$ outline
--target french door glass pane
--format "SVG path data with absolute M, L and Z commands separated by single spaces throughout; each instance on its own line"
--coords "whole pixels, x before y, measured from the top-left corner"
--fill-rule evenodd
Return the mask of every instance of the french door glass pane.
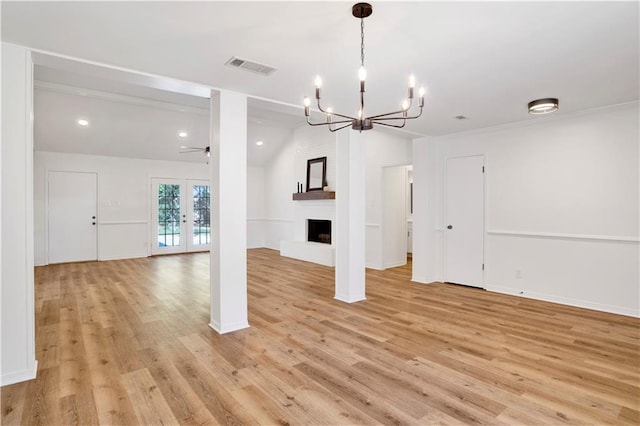
M 193 185 L 193 245 L 202 245 L 210 243 L 210 187 L 207 185 Z
M 179 246 L 180 242 L 180 219 L 181 215 L 180 206 L 180 185 L 174 184 L 158 184 L 158 247 L 166 247 Z

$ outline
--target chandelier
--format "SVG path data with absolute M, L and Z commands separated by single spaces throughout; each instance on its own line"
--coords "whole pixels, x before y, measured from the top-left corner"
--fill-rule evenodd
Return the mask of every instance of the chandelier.
M 361 35 L 361 64 L 358 74 L 360 82 L 360 107 L 356 117 L 336 113 L 330 108 L 322 109 L 320 91 L 322 83 L 320 76 L 315 78 L 315 94 L 318 110 L 325 115 L 326 121 L 314 123 L 310 119 L 310 108 L 311 102 L 309 97 L 304 97 L 304 110 L 307 122 L 310 126 L 319 126 L 326 125 L 332 133 L 350 126 L 355 130 L 361 131 L 373 129 L 374 124 L 397 128 L 403 128 L 408 120 L 420 117 L 423 111 L 425 90 L 423 86 L 419 90 L 418 105 L 419 111 L 416 115 L 410 116 L 409 111 L 412 106 L 414 98 L 415 77 L 410 74 L 408 86 L 408 98 L 403 101 L 401 109 L 393 112 L 369 116 L 365 116 L 365 105 L 364 100 L 366 73 L 364 65 L 364 19 L 372 14 L 373 10 L 371 5 L 367 3 L 357 3 L 352 8 L 353 16 L 360 19 Z

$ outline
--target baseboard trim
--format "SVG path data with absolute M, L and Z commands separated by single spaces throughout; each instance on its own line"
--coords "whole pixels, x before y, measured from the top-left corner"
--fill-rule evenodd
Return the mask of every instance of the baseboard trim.
M 594 310 L 632 317 L 640 318 L 640 311 L 635 311 L 629 308 L 604 304 L 578 299 L 569 298 L 541 293 L 528 291 L 507 287 L 489 285 L 484 287 L 487 291 L 538 300 L 566 305 L 581 308 Z
M 129 259 L 142 258 L 149 257 L 149 256 L 146 252 L 143 254 L 140 253 L 127 255 L 119 256 L 109 256 L 99 257 L 98 261 L 103 261 L 122 260 Z
M 219 334 L 224 334 L 248 328 L 250 327 L 247 321 L 240 322 L 226 325 L 222 327 L 216 322 L 213 321 L 209 323 L 209 327 L 211 328 Z
M 366 300 L 366 298 L 365 294 L 361 294 L 354 296 L 340 295 L 336 294 L 334 298 L 334 299 L 345 303 L 349 303 L 349 304 L 358 302 Z
M 384 269 L 381 265 L 377 264 L 365 264 L 365 268 L 377 270 L 384 270 Z
M 411 281 L 413 282 L 423 284 L 431 284 L 437 282 L 441 282 L 440 280 L 433 278 L 418 276 L 413 275 Z
M 385 264 L 384 269 L 386 269 L 403 266 L 407 264 L 406 257 L 405 260 L 400 261 L 391 263 Z
M 38 361 L 35 359 L 34 364 L 32 369 L 26 369 L 22 371 L 7 374 L 0 377 L 0 386 L 5 386 L 26 381 L 35 379 L 37 375 L 38 367 Z

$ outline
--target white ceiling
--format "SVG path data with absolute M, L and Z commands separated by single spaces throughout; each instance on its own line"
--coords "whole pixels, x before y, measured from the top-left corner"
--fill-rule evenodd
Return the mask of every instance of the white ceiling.
M 369 113 L 394 110 L 405 96 L 407 75 L 413 71 L 419 84 L 425 82 L 429 92 L 423 117 L 411 123 L 409 130 L 422 134 L 438 135 L 511 122 L 537 119 L 526 114 L 526 102 L 537 98 L 559 97 L 561 109 L 557 114 L 639 100 L 639 2 L 535 2 L 375 2 L 373 15 L 365 20 L 365 62 L 368 72 L 366 101 Z M 256 97 L 297 105 L 305 94 L 313 95 L 312 80 L 317 73 L 324 79 L 323 98 L 338 111 L 353 114 L 357 107 L 359 52 L 359 22 L 350 15 L 352 2 L 2 2 L 2 39 L 41 50 L 214 87 L 240 91 Z M 269 78 L 223 65 L 233 55 L 279 68 Z M 466 115 L 468 120 L 454 120 L 455 115 Z
M 207 161 L 203 155 L 189 154 L 179 155 L 180 145 L 207 146 L 209 137 L 209 110 L 127 96 L 117 95 L 111 93 L 80 89 L 37 81 L 34 99 L 34 140 L 36 150 L 164 160 Z M 77 124 L 79 118 L 89 120 L 89 126 L 84 127 Z M 178 133 L 181 129 L 188 133 L 188 138 L 180 139 Z
M 93 75 L 69 71 L 66 63 L 64 70 L 35 65 L 35 93 L 34 100 L 35 146 L 37 150 L 175 161 L 206 162 L 207 158 L 201 152 L 181 153 L 181 146 L 205 147 L 209 145 L 209 98 L 178 93 L 114 79 L 100 78 Z M 247 154 L 248 164 L 252 166 L 263 166 L 289 137 L 293 128 L 304 122 L 299 115 L 285 114 L 268 109 L 269 105 L 257 100 L 251 100 L 248 107 Z M 84 127 L 76 124 L 79 118 L 87 119 L 91 125 Z M 183 138 L 177 134 L 184 130 L 188 135 Z M 260 146 L 256 145 L 257 140 L 264 143 Z

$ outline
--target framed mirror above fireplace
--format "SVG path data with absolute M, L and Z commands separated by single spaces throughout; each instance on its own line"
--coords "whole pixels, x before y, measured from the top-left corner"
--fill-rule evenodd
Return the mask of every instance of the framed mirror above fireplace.
M 315 191 L 322 190 L 325 182 L 326 182 L 326 157 L 322 157 L 318 158 L 307 160 L 306 189 L 308 191 Z

